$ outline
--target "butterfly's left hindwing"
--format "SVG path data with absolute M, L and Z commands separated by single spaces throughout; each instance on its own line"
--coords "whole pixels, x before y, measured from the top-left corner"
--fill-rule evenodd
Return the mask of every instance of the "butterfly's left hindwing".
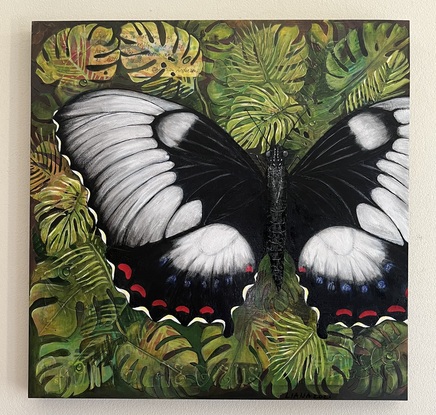
M 209 321 L 222 320 L 230 325 L 230 308 L 243 303 L 242 290 L 246 285 L 254 282 L 254 272 L 263 252 L 263 231 L 265 224 L 265 185 L 262 176 L 247 154 L 223 131 L 206 118 L 177 104 L 136 92 L 117 90 L 105 90 L 82 95 L 59 111 L 55 118 L 59 125 L 58 134 L 62 144 L 62 152 L 70 158 L 72 166 L 80 172 L 91 195 L 89 204 L 98 213 L 98 225 L 107 235 L 109 251 L 108 257 L 115 265 L 115 284 L 127 293 L 133 306 L 146 308 L 153 318 L 158 319 L 168 314 L 176 316 L 184 325 L 196 317 L 202 317 Z

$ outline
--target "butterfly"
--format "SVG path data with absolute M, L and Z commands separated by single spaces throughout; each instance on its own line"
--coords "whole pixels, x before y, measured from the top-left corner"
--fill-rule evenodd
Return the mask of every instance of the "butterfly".
M 81 95 L 68 103 L 55 114 L 62 151 L 70 160 L 72 167 L 80 173 L 90 193 L 89 205 L 97 212 L 98 226 L 106 235 L 108 247 L 107 258 L 115 266 L 114 283 L 128 298 L 131 306 L 146 311 L 155 321 L 171 316 L 185 326 L 196 320 L 224 322 L 226 336 L 233 332 L 232 309 L 244 302 L 244 293 L 254 282 L 260 261 L 266 252 L 270 254 L 274 280 L 280 289 L 284 248 L 296 262 L 301 285 L 309 289 L 308 304 L 319 309 L 319 332 L 324 333 L 328 324 L 335 322 L 373 324 L 380 316 L 390 316 L 403 321 L 407 316 L 408 182 L 409 100 L 405 97 L 391 99 L 360 110 L 345 117 L 329 130 L 289 172 L 286 166 L 286 151 L 278 144 L 272 146 L 266 156 L 267 169 L 263 169 L 226 132 L 205 116 L 171 101 L 128 90 L 101 90 Z

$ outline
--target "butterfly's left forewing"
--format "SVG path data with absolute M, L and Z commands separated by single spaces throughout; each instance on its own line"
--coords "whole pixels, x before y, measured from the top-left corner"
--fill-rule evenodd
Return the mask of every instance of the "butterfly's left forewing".
M 106 90 L 82 95 L 56 114 L 63 153 L 69 157 L 73 167 L 81 173 L 91 195 L 89 204 L 98 213 L 98 225 L 107 235 L 109 249 L 108 257 L 115 265 L 115 284 L 125 291 L 134 307 L 143 307 L 155 320 L 171 314 L 186 325 L 195 317 L 202 317 L 209 321 L 224 320 L 230 328 L 230 312 L 233 307 L 242 303 L 242 291 L 246 285 L 254 282 L 254 272 L 263 250 L 263 229 L 265 225 L 265 182 L 250 158 L 226 133 L 206 118 L 175 103 L 132 91 Z

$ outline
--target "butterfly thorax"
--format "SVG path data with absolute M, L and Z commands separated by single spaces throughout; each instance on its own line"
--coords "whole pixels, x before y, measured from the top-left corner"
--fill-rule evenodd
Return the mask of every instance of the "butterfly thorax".
M 270 257 L 272 275 L 278 289 L 280 289 L 283 280 L 284 260 L 284 253 L 286 238 L 286 212 L 287 208 L 286 199 L 286 169 L 284 160 L 288 153 L 280 146 L 275 146 L 266 154 L 268 165 L 267 173 L 268 193 L 268 222 L 267 231 L 266 250 Z

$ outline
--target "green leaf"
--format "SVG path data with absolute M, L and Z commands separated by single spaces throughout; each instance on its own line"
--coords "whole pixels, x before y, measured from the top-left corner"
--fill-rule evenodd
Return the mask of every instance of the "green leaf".
M 407 326 L 405 323 L 388 320 L 373 327 L 366 329 L 355 339 L 355 353 L 357 360 L 353 367 L 350 381 L 347 387 L 354 392 L 372 398 L 380 397 L 384 394 L 391 396 L 399 395 L 403 393 L 407 387 L 407 364 L 408 360 L 407 343 Z
M 351 375 L 351 370 L 355 361 L 354 356 L 354 347 L 353 332 L 351 328 L 345 327 L 339 324 L 328 326 L 327 331 L 328 338 L 325 340 L 326 348 L 326 367 L 325 378 L 316 378 L 310 383 L 306 381 L 306 386 L 309 391 L 317 395 L 323 395 L 338 394 L 343 386 L 347 383 Z
M 35 217 L 38 222 L 42 241 L 46 244 L 47 253 L 50 255 L 60 252 L 76 244 L 84 242 L 93 228 L 94 222 L 87 207 L 87 190 L 80 183 L 77 179 L 62 175 L 40 191 L 37 197 L 40 202 L 35 207 Z M 37 180 L 37 185 L 41 182 Z
M 350 92 L 347 98 L 346 105 L 347 112 L 351 112 L 369 103 L 377 102 L 383 100 L 397 96 L 405 93 L 404 87 L 409 84 L 409 80 L 407 76 L 410 70 L 408 60 L 403 52 L 397 50 L 390 56 L 384 64 L 379 67 L 360 84 Z
M 308 50 L 304 36 L 300 36 L 298 26 L 289 27 L 280 25 L 275 25 L 260 29 L 254 26 L 244 31 L 239 43 L 233 50 L 231 57 L 222 62 L 217 61 L 214 71 L 215 80 L 208 85 L 208 93 L 212 103 L 212 113 L 218 117 L 218 121 L 235 139 L 244 149 L 258 148 L 262 153 L 273 143 L 281 142 L 292 131 L 303 108 L 296 98 L 297 93 L 303 88 L 307 67 Z
M 144 319 L 145 321 L 132 324 L 127 333 L 127 341 L 118 347 L 116 354 L 116 361 L 121 378 L 133 388 L 142 391 L 149 397 L 170 398 L 177 398 L 194 396 L 201 392 L 197 381 L 198 371 L 198 356 L 189 341 L 172 325 L 165 323 L 156 323 Z
M 319 338 L 314 328 L 305 325 L 300 318 L 287 313 L 282 313 L 280 320 L 276 321 L 274 328 L 270 329 L 271 335 L 270 339 L 271 345 L 269 351 L 271 363 L 269 369 L 273 376 L 273 381 L 287 378 L 289 382 L 291 390 L 295 388 L 300 381 L 304 379 L 306 385 L 312 385 L 322 381 L 327 375 L 327 368 L 326 357 L 327 353 L 326 346 L 323 340 Z
M 236 97 L 232 109 L 232 115 L 226 126 L 228 131 L 242 148 L 247 149 L 261 147 L 261 152 L 267 151 L 270 145 L 282 142 L 295 125 L 302 108 L 293 98 L 288 95 L 277 85 L 273 87 L 264 86 L 266 87 L 251 86 L 245 89 L 244 94 Z
M 351 110 L 366 103 L 371 100 L 374 93 L 379 99 L 383 99 L 404 93 L 405 77 L 408 73 L 408 67 L 404 54 L 398 55 L 408 44 L 408 29 L 397 24 L 387 23 L 376 24 L 377 23 L 365 23 L 360 31 L 355 29 L 350 31 L 346 37 L 338 42 L 334 49 L 328 56 L 326 63 L 327 71 L 326 79 L 329 86 L 333 91 L 337 91 L 344 99 L 349 99 L 348 103 Z M 359 91 L 363 93 L 363 97 L 356 101 Z M 387 83 L 389 87 L 384 88 Z
M 307 70 L 307 65 L 305 61 L 308 55 L 308 49 L 304 37 L 299 35 L 299 30 L 298 26 L 289 27 L 281 25 L 275 25 L 260 29 L 253 26 L 244 32 L 239 45 L 233 50 L 232 60 L 228 61 L 230 65 L 227 77 L 227 83 L 232 89 L 242 91 L 249 85 L 263 86 L 268 83 L 278 83 L 287 94 L 294 94 L 300 90 L 304 83 L 303 79 Z
M 120 40 L 121 61 L 131 81 L 141 84 L 142 91 L 166 98 L 186 97 L 194 92 L 195 86 L 195 80 L 199 75 L 202 69 L 202 56 L 198 40 L 182 29 L 170 25 L 164 22 L 136 22 L 123 25 L 121 29 Z
M 212 325 L 205 328 L 202 334 L 201 342 L 202 346 L 201 352 L 206 365 L 208 377 L 213 384 L 225 390 L 237 390 L 245 387 L 258 380 L 262 370 L 251 350 L 250 345 L 250 336 L 239 339 L 235 336 L 225 338 L 222 334 L 222 327 Z
M 110 269 L 104 255 L 104 249 L 102 241 L 98 238 L 94 237 L 84 244 L 65 252 L 55 259 L 48 259 L 38 264 L 32 276 L 30 296 L 31 315 L 40 336 L 56 335 L 67 338 L 73 334 L 79 328 L 83 335 L 88 336 L 92 333 L 98 333 L 112 331 L 113 327 L 117 322 L 118 311 L 126 305 L 126 299 L 114 289 Z
M 77 332 L 68 339 L 49 342 L 41 346 L 40 351 L 40 360 L 36 367 L 36 377 L 48 394 L 63 397 L 77 396 L 88 390 L 98 387 L 112 379 L 113 375 L 112 362 L 113 348 L 117 340 L 107 335 L 85 340 Z
M 55 142 L 55 137 L 53 134 L 48 141 L 39 141 L 40 137 L 36 136 L 32 148 L 30 159 L 30 193 L 32 197 L 38 200 L 38 193 L 56 176 L 60 175 L 68 168 L 66 160 L 59 153 L 58 148 Z
M 176 25 L 185 30 L 196 38 L 199 42 L 201 51 L 202 51 L 204 63 L 203 71 L 208 74 L 212 74 L 216 60 L 223 60 L 230 56 L 234 47 L 235 33 L 234 29 L 224 22 L 218 21 L 181 21 Z
M 82 92 L 101 87 L 107 82 L 111 80 L 115 74 L 120 53 L 118 49 L 118 41 L 114 36 L 112 29 L 93 24 L 83 25 L 83 24 L 62 30 L 48 39 L 44 44 L 43 49 L 38 55 L 36 59 L 38 66 L 36 73 L 44 83 L 49 84 L 57 82 L 56 94 L 60 100 L 64 102 Z

